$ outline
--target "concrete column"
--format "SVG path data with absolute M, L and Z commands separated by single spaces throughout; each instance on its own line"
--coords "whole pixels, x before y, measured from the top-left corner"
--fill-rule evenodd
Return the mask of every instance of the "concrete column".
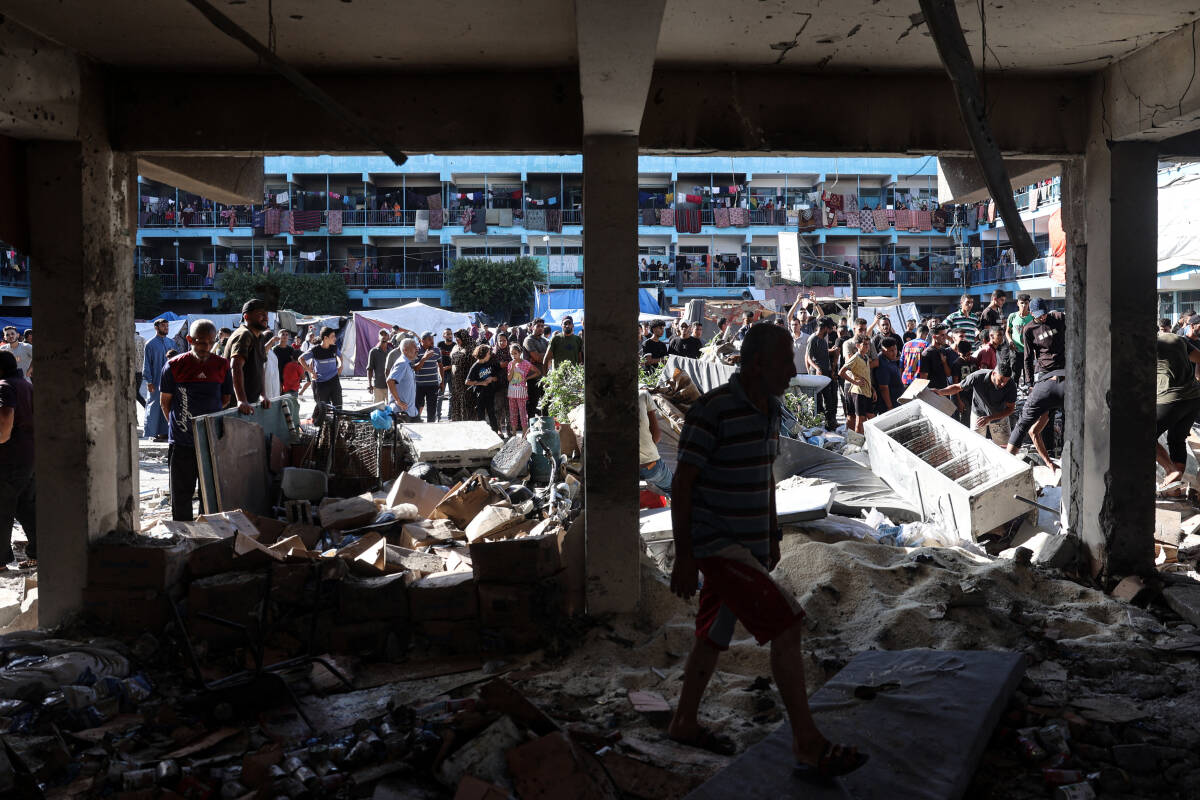
M 33 322 L 38 335 L 35 376 L 36 462 L 40 577 L 40 624 L 53 625 L 79 606 L 82 588 L 86 583 L 88 543 L 114 529 L 129 530 L 136 524 L 136 445 L 130 434 L 133 427 L 132 371 L 133 291 L 132 257 L 136 216 L 136 159 L 109 149 L 101 124 L 81 128 L 81 142 L 36 141 L 28 145 L 28 190 L 31 231 Z M 92 119 L 104 119 L 98 107 Z
M 1070 410 L 1079 418 L 1072 424 L 1083 435 L 1071 439 L 1071 511 L 1092 563 L 1093 572 L 1106 580 L 1153 571 L 1155 368 L 1150 355 L 1155 351 L 1157 228 L 1157 149 L 1152 142 L 1107 142 L 1098 135 L 1089 143 L 1084 165 L 1086 240 L 1083 258 L 1085 283 L 1070 292 L 1074 307 L 1082 306 L 1083 315 L 1070 319 L 1068 341 L 1070 383 L 1068 387 Z M 1120 317 L 1121 324 L 1115 328 L 1095 321 Z M 1076 441 L 1083 453 L 1074 453 Z
M 584 252 L 586 403 L 584 458 L 588 614 L 633 611 L 640 599 L 640 544 L 637 503 L 638 467 L 637 388 L 637 228 L 628 224 L 631 204 L 637 196 L 637 136 L 585 136 L 583 154 L 585 227 Z

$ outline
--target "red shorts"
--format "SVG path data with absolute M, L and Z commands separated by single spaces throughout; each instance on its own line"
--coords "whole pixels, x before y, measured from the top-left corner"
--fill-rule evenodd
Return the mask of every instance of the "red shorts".
M 696 637 L 708 639 L 718 650 L 728 649 L 735 623 L 739 620 L 760 644 L 765 644 L 790 628 L 805 616 L 794 595 L 779 585 L 745 547 L 734 546 L 723 551 L 722 556 L 695 559 L 703 578 L 696 620 Z

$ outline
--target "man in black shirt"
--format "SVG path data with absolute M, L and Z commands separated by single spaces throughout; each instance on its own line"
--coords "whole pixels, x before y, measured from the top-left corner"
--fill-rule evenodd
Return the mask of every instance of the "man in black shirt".
M 918 370 L 918 377 L 929 380 L 929 388 L 940 389 L 947 387 L 955 378 L 959 359 L 958 355 L 947 343 L 948 326 L 943 323 L 934 326 L 932 333 L 933 339 L 932 343 L 922 354 Z
M 1001 328 L 1007 318 L 1003 311 L 1008 298 L 1004 290 L 998 289 L 993 291 L 991 301 L 987 307 L 982 311 L 980 319 L 980 330 L 988 328 Z
M 691 336 L 691 324 L 685 321 L 679 324 L 679 335 L 672 338 L 668 346 L 668 353 L 690 358 L 700 358 L 701 343 L 699 339 Z
M 667 344 L 659 341 L 665 329 L 665 323 L 661 320 L 655 320 L 651 325 L 651 335 L 643 341 L 641 349 L 644 364 L 648 366 L 656 366 L 667 357 L 668 349 Z
M 970 427 L 976 432 L 989 438 L 998 445 L 1006 447 L 1010 431 L 1009 426 L 1010 418 L 1014 412 L 1017 398 L 1017 387 L 1012 378 L 1013 367 L 1010 358 L 1006 354 L 993 369 L 976 370 L 960 381 L 943 389 L 936 390 L 937 395 L 950 396 L 967 390 L 971 392 L 971 406 Z
M 1024 404 L 1019 418 L 1008 440 L 1007 450 L 1015 455 L 1027 432 L 1032 439 L 1036 450 L 1050 470 L 1058 469 L 1051 460 L 1040 431 L 1049 423 L 1052 412 L 1065 406 L 1065 315 L 1061 312 L 1048 311 L 1043 300 L 1036 298 L 1030 304 L 1030 313 L 1034 319 L 1023 328 L 1024 356 L 1027 374 L 1036 374 L 1036 382 Z

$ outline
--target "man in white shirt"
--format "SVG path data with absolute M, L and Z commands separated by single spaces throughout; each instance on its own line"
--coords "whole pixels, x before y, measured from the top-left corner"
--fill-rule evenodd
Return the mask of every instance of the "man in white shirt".
M 22 370 L 26 379 L 32 379 L 32 345 L 21 342 L 16 328 L 12 326 L 4 327 L 4 344 L 0 345 L 0 351 L 7 351 L 12 352 L 17 362 L 17 368 Z

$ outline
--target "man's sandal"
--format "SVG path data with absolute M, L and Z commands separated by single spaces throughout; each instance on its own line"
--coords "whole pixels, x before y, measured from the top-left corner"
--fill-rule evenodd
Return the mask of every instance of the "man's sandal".
M 862 767 L 869 759 L 868 755 L 857 751 L 856 747 L 827 742 L 821 757 L 815 765 L 797 761 L 793 769 L 793 776 L 811 783 L 826 785 L 832 783 L 835 778 L 848 774 Z
M 719 755 L 730 756 L 736 754 L 736 746 L 732 739 L 716 733 L 709 728 L 701 727 L 696 736 L 687 738 L 669 737 L 676 743 L 700 749 Z

